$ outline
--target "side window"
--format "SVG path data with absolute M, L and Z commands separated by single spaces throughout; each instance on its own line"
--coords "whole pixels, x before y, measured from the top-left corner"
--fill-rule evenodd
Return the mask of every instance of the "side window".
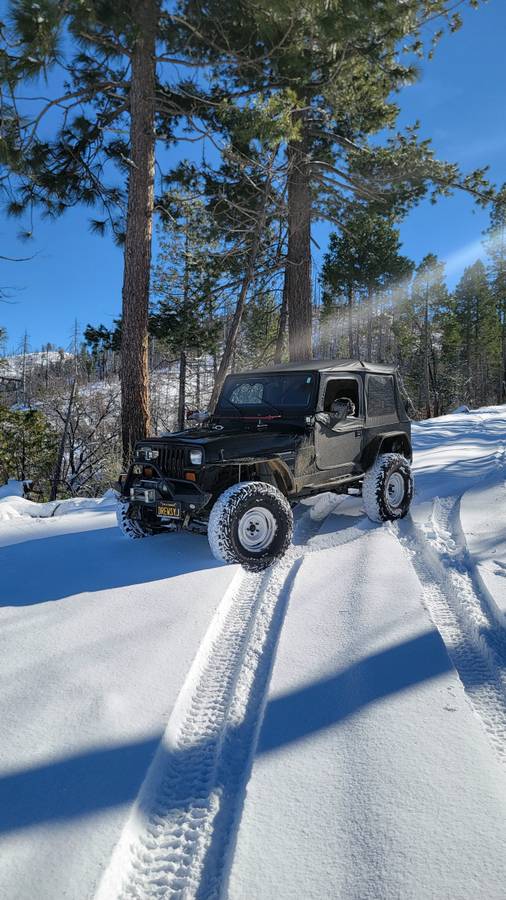
M 337 379 L 331 379 L 326 383 L 323 404 L 323 410 L 326 412 L 331 412 L 333 403 L 338 400 L 343 398 L 350 399 L 354 406 L 354 411 L 353 415 L 357 417 L 363 414 L 360 408 L 360 399 L 359 384 L 357 379 L 349 379 L 339 378 Z
M 397 418 L 397 412 L 393 376 L 369 375 L 367 379 L 367 413 L 369 418 L 383 420 Z

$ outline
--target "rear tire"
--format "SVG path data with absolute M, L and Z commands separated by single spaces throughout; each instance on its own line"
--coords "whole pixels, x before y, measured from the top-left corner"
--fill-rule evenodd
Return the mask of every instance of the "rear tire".
M 116 515 L 118 527 L 125 536 L 132 540 L 144 538 L 152 535 L 156 532 L 148 523 L 141 518 L 133 517 L 132 514 L 134 510 L 131 503 L 127 500 L 120 499 L 117 503 L 116 508 Z
M 401 454 L 393 453 L 387 453 L 378 456 L 373 466 L 366 472 L 363 483 L 362 495 L 366 514 L 373 522 L 381 522 L 403 518 L 408 512 L 413 496 L 413 481 L 409 462 Z
M 215 558 L 221 561 L 241 564 L 246 569 L 252 571 L 260 571 L 266 568 L 277 559 L 283 556 L 291 542 L 293 531 L 293 515 L 289 503 L 283 494 L 272 485 L 261 482 L 242 482 L 234 485 L 223 492 L 214 504 L 209 517 L 208 538 L 211 549 Z

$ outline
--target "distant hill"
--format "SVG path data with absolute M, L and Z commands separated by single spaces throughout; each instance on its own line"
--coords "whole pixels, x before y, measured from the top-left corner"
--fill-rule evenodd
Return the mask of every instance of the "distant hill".
M 53 364 L 71 358 L 71 354 L 61 349 L 45 351 L 38 351 L 27 353 L 24 358 L 22 353 L 7 356 L 0 358 L 0 371 L 2 375 L 10 377 L 20 377 L 23 370 L 23 359 L 27 371 L 45 367 L 49 364 Z

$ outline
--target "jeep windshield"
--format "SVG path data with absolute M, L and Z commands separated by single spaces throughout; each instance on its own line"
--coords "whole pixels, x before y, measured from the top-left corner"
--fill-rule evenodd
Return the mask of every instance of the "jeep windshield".
M 219 418 L 254 418 L 273 419 L 306 414 L 314 402 L 317 379 L 316 372 L 285 372 L 266 374 L 233 375 L 226 378 L 214 415 Z

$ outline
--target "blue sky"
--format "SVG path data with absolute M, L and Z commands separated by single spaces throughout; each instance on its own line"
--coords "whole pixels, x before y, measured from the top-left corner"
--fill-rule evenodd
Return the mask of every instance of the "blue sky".
M 91 235 L 88 228 L 89 210 L 76 207 L 56 222 L 40 221 L 36 224 L 34 240 L 27 245 L 15 239 L 21 222 L 0 216 L 0 238 L 3 254 L 16 256 L 37 255 L 27 263 L 0 262 L 0 284 L 12 287 L 10 304 L 0 304 L 0 321 L 8 330 L 10 349 L 16 349 L 26 328 L 32 350 L 49 341 L 61 346 L 68 346 L 75 318 L 83 329 L 88 322 L 110 324 L 121 308 L 122 254 L 109 239 Z M 397 99 L 402 109 L 399 123 L 402 127 L 420 119 L 422 137 L 431 137 L 439 158 L 458 162 L 465 171 L 488 164 L 492 180 L 499 184 L 506 180 L 506 105 L 504 100 L 505 70 L 506 5 L 503 0 L 490 0 L 477 10 L 466 10 L 464 27 L 458 33 L 445 37 L 439 45 L 433 61 L 423 65 L 419 83 L 403 90 Z M 469 196 L 460 193 L 433 205 L 425 201 L 411 213 L 401 225 L 403 252 L 417 262 L 429 251 L 448 261 L 448 282 L 453 285 L 467 265 L 474 261 L 480 251 L 479 240 L 488 223 L 488 213 L 476 207 Z M 324 253 L 328 229 L 317 225 L 314 234 Z

